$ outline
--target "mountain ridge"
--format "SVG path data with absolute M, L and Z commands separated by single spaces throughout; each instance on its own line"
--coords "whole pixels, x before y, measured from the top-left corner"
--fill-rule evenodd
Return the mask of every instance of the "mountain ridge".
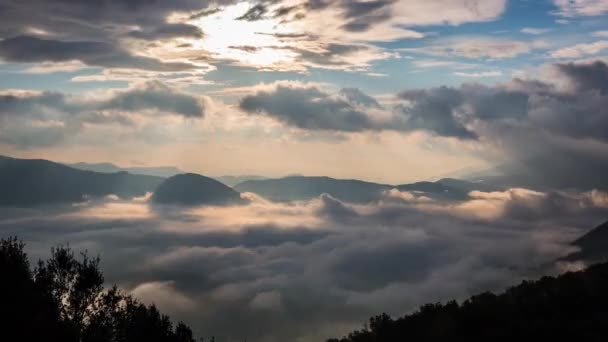
M 127 172 L 101 173 L 76 169 L 63 164 L 41 159 L 22 159 L 0 156 L 0 187 L 2 191 L 0 195 L 0 206 L 32 206 L 49 204 L 72 203 L 84 200 L 87 196 L 98 197 L 112 195 L 127 199 L 143 196 L 148 192 L 152 192 L 164 178 L 144 175 L 134 175 Z M 32 196 L 33 192 L 37 196 Z

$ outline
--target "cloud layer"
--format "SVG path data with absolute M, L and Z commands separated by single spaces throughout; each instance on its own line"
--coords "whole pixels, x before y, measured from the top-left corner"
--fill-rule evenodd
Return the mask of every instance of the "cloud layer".
M 247 206 L 152 210 L 141 200 L 127 202 L 111 197 L 64 209 L 1 209 L 0 232 L 3 236 L 17 234 L 28 243 L 28 249 L 33 258 L 45 256 L 51 244 L 69 242 L 73 248 L 101 254 L 106 279 L 130 290 L 145 301 L 154 302 L 163 310 L 193 326 L 200 335 L 256 341 L 314 341 L 345 332 L 357 326 L 369 315 L 383 311 L 400 315 L 423 303 L 462 297 L 484 290 L 499 289 L 516 282 L 523 277 L 555 271 L 551 265 L 556 258 L 572 251 L 568 243 L 608 215 L 608 194 L 600 192 L 578 193 L 544 193 L 523 189 L 510 189 L 503 192 L 473 192 L 468 200 L 453 202 L 436 201 L 392 193 L 378 203 L 355 205 L 339 201 L 326 194 L 307 202 L 280 204 L 256 198 Z
M 0 93 L 0 120 L 3 124 L 0 129 L 0 141 L 7 144 L 23 147 L 55 145 L 66 138 L 74 136 L 87 127 L 115 125 L 122 129 L 136 126 L 139 118 L 152 118 L 164 115 L 177 115 L 189 118 L 202 118 L 205 111 L 203 100 L 171 88 L 157 81 L 152 81 L 136 85 L 126 90 L 110 92 L 105 96 L 95 98 L 83 96 L 72 96 L 56 92 L 19 92 L 11 91 Z

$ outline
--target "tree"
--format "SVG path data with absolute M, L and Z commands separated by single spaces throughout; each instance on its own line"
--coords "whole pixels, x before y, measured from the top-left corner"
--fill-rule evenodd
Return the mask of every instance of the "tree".
M 3 328 L 0 333 L 19 341 L 106 342 L 195 342 L 190 328 L 182 322 L 177 323 L 175 330 L 169 317 L 160 313 L 154 305 L 146 306 L 114 286 L 108 289 L 103 288 L 103 275 L 99 268 L 100 258 L 91 258 L 85 253 L 80 253 L 80 258 L 76 258 L 69 246 L 59 246 L 51 250 L 51 258 L 46 261 L 39 261 L 34 271 L 30 270 L 30 264 L 24 249 L 24 244 L 15 238 L 0 239 L 0 301 L 0 320 Z
M 608 263 L 593 265 L 585 271 L 564 274 L 558 277 L 544 277 L 537 281 L 526 281 L 500 294 L 484 293 L 472 297 L 460 304 L 453 300 L 445 304 L 435 303 L 423 305 L 414 313 L 395 319 L 385 314 L 373 317 L 369 320 L 369 328 L 354 331 L 340 339 L 331 339 L 327 342 L 381 342 L 414 341 L 510 341 L 531 340 L 543 341 L 554 340 L 591 341 L 604 341 L 608 334 Z

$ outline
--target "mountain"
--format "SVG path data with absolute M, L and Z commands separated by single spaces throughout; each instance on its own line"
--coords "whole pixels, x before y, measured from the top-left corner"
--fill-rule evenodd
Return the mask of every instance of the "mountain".
M 382 191 L 393 188 L 389 185 L 374 183 L 356 180 L 347 180 L 324 177 L 291 176 L 278 179 L 254 180 L 245 181 L 236 185 L 234 189 L 240 192 L 252 192 L 270 200 L 279 201 L 309 200 L 317 197 L 324 193 L 328 193 L 339 200 L 358 203 L 369 202 L 378 199 Z
M 487 187 L 477 183 L 466 181 L 446 178 L 436 182 L 420 182 L 398 185 L 392 185 L 353 180 L 337 179 L 326 177 L 291 176 L 278 179 L 251 180 L 240 183 L 235 186 L 235 190 L 242 192 L 251 192 L 274 201 L 310 200 L 326 193 L 342 201 L 358 203 L 366 203 L 380 199 L 382 192 L 391 189 L 395 188 L 401 191 L 415 192 L 425 196 L 438 199 L 463 200 L 467 198 L 470 191 Z
M 174 176 L 167 179 L 159 185 L 151 199 L 153 203 L 160 204 L 187 205 L 219 205 L 242 204 L 247 202 L 240 197 L 240 193 L 225 185 L 211 178 L 196 174 L 189 173 Z
M 593 229 L 572 243 L 575 246 L 579 247 L 580 250 L 567 256 L 562 260 L 572 261 L 581 260 L 590 263 L 604 261 L 608 260 L 608 221 Z
M 385 342 L 408 341 L 558 341 L 604 341 L 608 335 L 608 271 L 608 263 L 594 265 L 583 271 L 563 274 L 557 277 L 544 277 L 536 281 L 526 281 L 499 294 L 493 294 L 488 292 L 473 296 L 461 303 L 454 301 L 444 303 L 430 303 L 422 306 L 414 312 L 395 319 L 385 313 L 371 318 L 365 328 L 352 332 L 340 339 L 329 339 L 328 342 Z
M 228 186 L 233 187 L 238 184 L 246 181 L 253 180 L 262 180 L 267 179 L 266 177 L 254 175 L 238 175 L 236 176 L 226 175 L 224 176 L 212 177 L 216 180 L 223 183 Z
M 120 167 L 110 163 L 87 163 L 79 162 L 81 163 L 66 164 L 66 165 L 77 169 L 105 173 L 114 173 L 123 171 L 135 174 L 155 176 L 165 178 L 184 173 L 179 169 L 171 166 L 149 167 Z
M 102 173 L 80 170 L 47 160 L 35 159 L 19 159 L 0 156 L 0 206 L 30 206 L 50 204 L 81 202 L 85 196 L 97 197 L 113 194 L 123 198 L 130 198 L 144 195 L 148 192 L 152 192 L 163 180 L 159 177 L 140 175 L 133 175 L 126 172 Z

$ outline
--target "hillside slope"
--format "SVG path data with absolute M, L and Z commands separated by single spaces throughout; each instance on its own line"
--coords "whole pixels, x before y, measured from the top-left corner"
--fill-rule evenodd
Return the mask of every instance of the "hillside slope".
M 367 328 L 353 332 L 340 339 L 332 339 L 327 342 L 386 342 L 409 341 L 598 341 L 605 341 L 608 333 L 608 264 L 598 264 L 584 271 L 564 274 L 558 277 L 545 277 L 536 281 L 526 281 L 500 294 L 485 293 L 472 297 L 460 304 L 454 301 L 443 304 L 426 304 L 414 313 L 395 319 L 385 314 L 371 318 Z
M 70 203 L 82 201 L 86 196 L 99 197 L 113 194 L 123 198 L 130 198 L 144 195 L 148 192 L 152 192 L 164 179 L 159 177 L 140 175 L 133 175 L 126 172 L 110 173 L 100 173 L 75 169 L 64 165 L 46 160 L 36 159 L 19 159 L 0 156 L 0 206 L 30 206 L 47 204 Z

